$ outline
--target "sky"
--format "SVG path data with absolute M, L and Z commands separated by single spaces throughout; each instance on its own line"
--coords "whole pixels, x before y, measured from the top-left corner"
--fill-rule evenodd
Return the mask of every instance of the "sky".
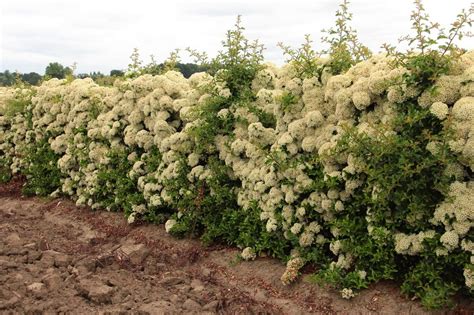
M 207 52 L 211 57 L 218 51 L 227 30 L 233 27 L 237 16 L 241 14 L 246 37 L 252 40 L 257 39 L 265 45 L 265 60 L 281 64 L 285 59 L 277 43 L 281 42 L 293 46 L 299 46 L 303 41 L 305 34 L 311 34 L 316 51 L 320 48 L 321 29 L 332 27 L 335 20 L 334 15 L 341 1 L 321 0 L 293 0 L 289 1 L 269 0 L 170 0 L 166 1 L 140 0 L 126 1 L 77 0 L 0 0 L 0 71 L 36 72 L 43 74 L 48 63 L 57 62 L 69 66 L 77 64 L 76 73 L 87 73 L 94 71 L 108 73 L 113 69 L 126 69 L 133 49 L 137 47 L 145 63 L 149 62 L 152 53 L 158 61 L 164 60 L 173 49 L 182 49 L 181 58 L 183 62 L 192 61 L 183 50 L 187 47 Z M 410 14 L 414 7 L 412 0 L 352 0 L 349 8 L 353 15 L 352 26 L 357 29 L 361 42 L 377 53 L 383 43 L 396 44 L 399 37 L 410 32 Z M 424 5 L 432 20 L 448 28 L 462 8 L 469 8 L 473 0 L 423 0 Z M 461 45 L 465 48 L 474 50 L 474 38 L 466 38 Z

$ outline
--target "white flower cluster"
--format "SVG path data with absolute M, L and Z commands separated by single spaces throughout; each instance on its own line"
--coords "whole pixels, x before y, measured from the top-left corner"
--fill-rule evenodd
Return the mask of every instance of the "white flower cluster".
M 457 100 L 451 110 L 452 115 L 454 122 L 454 127 L 456 131 L 456 140 L 451 140 L 449 144 L 451 149 L 455 152 L 459 153 L 461 156 L 460 162 L 474 170 L 474 92 L 472 96 L 466 96 Z
M 423 251 L 424 249 L 423 241 L 426 239 L 434 238 L 436 234 L 435 230 L 430 230 L 425 232 L 420 232 L 417 234 L 412 234 L 408 235 L 403 233 L 398 233 L 394 235 L 395 243 L 395 251 L 400 254 L 412 255 L 413 256 L 417 255 Z
M 25 104 L 29 110 L 31 109 L 27 103 L 30 103 L 32 96 L 35 92 L 34 88 L 11 88 L 1 87 L 0 92 L 0 157 L 4 159 L 4 163 L 10 163 L 9 167 L 12 174 L 18 174 L 26 165 L 26 161 L 22 158 L 24 155 L 25 145 L 35 140 L 35 135 L 33 131 L 29 130 L 28 126 L 28 122 L 25 116 L 12 104 L 20 102 Z
M 335 256 L 332 266 L 344 269 L 353 267 L 353 258 L 340 240 L 340 231 L 330 225 L 336 215 L 348 211 L 348 204 L 357 188 L 364 183 L 360 174 L 364 162 L 351 155 L 332 152 L 347 127 L 356 127 L 359 132 L 375 138 L 379 133 L 378 126 L 387 126 L 396 116 L 396 106 L 419 92 L 400 83 L 399 78 L 407 71 L 401 68 L 392 69 L 390 57 L 377 55 L 354 66 L 344 74 L 332 76 L 326 72 L 322 78 L 298 79 L 294 65 L 288 64 L 280 68 L 270 64 L 256 75 L 252 85 L 257 99 L 247 107 L 235 104 L 220 111 L 218 117 L 224 118 L 230 115 L 236 118 L 232 137 L 218 135 L 207 153 L 197 152 L 191 130 L 202 123 L 195 112 L 212 96 L 205 89 L 214 79 L 206 73 L 197 73 L 186 80 L 180 73 L 172 71 L 158 76 L 144 75 L 135 79 L 117 80 L 113 87 L 100 87 L 90 79 L 76 80 L 69 83 L 64 80 L 48 80 L 36 89 L 32 102 L 32 128 L 28 128 L 25 116 L 6 117 L 5 104 L 15 94 L 9 89 L 0 89 L 0 152 L 12 159 L 12 171 L 18 171 L 24 162 L 19 151 L 23 143 L 40 140 L 47 136 L 52 150 L 60 156 L 58 166 L 63 175 L 61 191 L 75 198 L 78 204 L 87 204 L 95 208 L 121 206 L 118 196 L 107 196 L 107 204 L 97 195 L 101 188 L 99 175 L 102 170 L 112 170 L 110 152 L 126 152 L 131 168 L 122 175 L 135 183 L 144 200 L 130 206 L 129 223 L 152 209 L 172 206 L 171 181 L 182 175 L 183 167 L 187 169 L 185 176 L 188 184 L 178 190 L 182 198 L 198 191 L 197 183 L 213 176 L 205 154 L 216 153 L 229 169 L 229 176 L 242 184 L 235 188 L 238 205 L 246 210 L 256 203 L 261 211 L 260 216 L 268 232 L 282 233 L 288 239 L 297 238 L 300 248 L 327 245 Z M 451 118 L 458 137 L 448 145 L 460 156 L 458 163 L 445 170 L 463 181 L 464 167 L 474 168 L 474 52 L 463 55 L 457 74 L 441 77 L 436 84 L 436 93 L 423 92 L 417 101 L 440 120 Z M 455 182 L 450 188 L 454 203 L 446 201 L 437 208 L 431 223 L 444 226 L 446 232 L 440 237 L 444 247 L 439 253 L 449 252 L 456 248 L 472 248 L 466 237 L 473 225 L 474 183 Z M 423 240 L 435 237 L 435 232 L 429 230 L 415 234 L 395 233 L 396 252 L 415 256 L 424 250 Z M 339 189 L 315 190 L 308 169 L 312 166 L 309 157 L 317 157 L 322 163 L 324 180 L 337 179 L 344 184 Z M 289 284 L 303 264 L 303 258 L 292 258 L 282 281 Z M 223 84 L 216 84 L 214 93 L 227 98 L 230 92 Z M 260 119 L 256 112 L 272 115 L 276 122 L 268 123 Z M 250 247 L 241 252 L 244 259 L 252 259 L 255 254 Z M 168 232 L 178 221 L 170 219 L 165 226 Z M 380 192 L 375 186 L 371 197 L 376 200 Z M 433 153 L 437 149 L 436 142 L 428 146 Z M 372 219 L 369 208 L 365 219 L 370 223 Z M 193 211 L 193 209 L 174 209 L 178 211 Z M 351 296 L 352 292 L 346 291 L 345 296 Z
M 474 264 L 471 264 L 470 266 L 464 269 L 464 273 L 463 274 L 465 278 L 465 282 L 466 286 L 467 287 L 471 290 L 474 290 Z
M 343 126 L 357 126 L 360 131 L 370 134 L 376 131 L 371 127 L 379 123 L 389 123 L 395 116 L 394 101 L 387 100 L 384 95 L 389 92 L 393 81 L 403 75 L 403 69 L 391 69 L 389 58 L 379 55 L 357 65 L 343 75 L 327 76 L 321 82 L 316 78 L 302 80 L 296 77 L 296 72 L 290 63 L 282 68 L 268 67 L 257 75 L 253 85 L 257 94 L 255 105 L 265 112 L 273 114 L 277 119 L 274 128 L 263 126 L 253 114 L 239 108 L 235 110 L 235 114 L 249 122 L 249 125 L 237 125 L 235 130 L 236 138 L 229 146 L 224 145 L 227 139 L 223 139 L 218 147 L 220 156 L 242 182 L 238 192 L 238 204 L 246 209 L 255 201 L 262 211 L 260 218 L 266 222 L 267 232 L 283 231 L 285 237 L 298 236 L 301 248 L 330 242 L 322 232 L 323 226 L 327 226 L 338 212 L 346 211 L 345 205 L 357 187 L 363 184 L 356 177 L 362 163 L 351 156 L 338 156 L 331 153 L 344 131 Z M 345 190 L 315 191 L 309 194 L 305 194 L 313 182 L 307 174 L 305 162 L 298 163 L 298 159 L 306 154 L 318 154 L 322 160 L 326 180 L 334 177 L 346 181 Z M 343 268 L 350 268 L 353 258 L 338 247 L 334 265 Z M 293 98 L 292 104 L 284 104 L 284 97 L 290 94 Z M 409 91 L 405 88 L 397 102 L 403 101 Z M 330 229 L 335 242 L 339 234 L 337 229 Z M 322 221 L 309 220 L 317 212 Z M 356 111 L 359 117 L 358 121 L 354 119 Z M 269 156 L 275 163 L 268 163 Z M 335 252 L 337 245 L 332 245 Z
M 298 275 L 299 270 L 304 266 L 304 261 L 302 258 L 298 257 L 292 257 L 287 263 L 286 269 L 284 273 L 281 278 L 282 283 L 286 285 L 288 285 L 296 279 Z
M 340 291 L 341 295 L 342 298 L 346 299 L 350 299 L 356 296 L 352 289 L 345 288 Z
M 449 199 L 438 206 L 431 221 L 434 225 L 441 225 L 445 228 L 445 233 L 441 235 L 440 241 L 448 252 L 458 248 L 462 244 L 469 241 L 468 236 L 474 226 L 474 181 L 468 182 L 454 182 L 450 187 L 450 201 Z
M 247 248 L 244 248 L 241 254 L 242 259 L 247 260 L 254 260 L 256 258 L 256 254 L 253 248 L 249 247 L 245 247 Z

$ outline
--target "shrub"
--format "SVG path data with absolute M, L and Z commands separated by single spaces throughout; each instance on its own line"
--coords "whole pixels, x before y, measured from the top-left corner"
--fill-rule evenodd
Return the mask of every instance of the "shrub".
M 224 49 L 211 61 L 203 54 L 190 50 L 193 55 L 200 58 L 209 73 L 196 73 L 187 79 L 175 70 L 141 75 L 142 67 L 136 58 L 131 67 L 138 70 L 111 86 L 99 86 L 91 80 L 50 80 L 25 92 L 25 99 L 11 92 L 0 98 L 0 125 L 1 177 L 6 180 L 14 173 L 22 173 L 28 176 L 27 192 L 38 194 L 65 194 L 95 209 L 122 210 L 130 223 L 139 220 L 165 223 L 166 231 L 175 235 L 200 237 L 205 243 L 222 242 L 243 248 L 242 258 L 265 253 L 286 261 L 287 268 L 281 279 L 285 285 L 294 281 L 304 264 L 314 264 L 321 267 L 314 277 L 315 281 L 328 284 L 339 290 L 344 298 L 351 298 L 371 283 L 384 279 L 398 279 L 403 293 L 419 298 L 426 307 L 435 308 L 450 304 L 451 296 L 459 292 L 472 297 L 473 279 L 473 232 L 474 108 L 473 53 L 451 48 L 463 25 L 470 25 L 470 13 L 462 13 L 447 36 L 447 44 L 433 48 L 442 37 L 431 39 L 422 33 L 432 30 L 418 0 L 412 19 L 416 35 L 408 40 L 418 46 L 407 52 L 371 56 L 348 25 L 351 16 L 344 1 L 337 14 L 337 23 L 324 40 L 330 45 L 328 60 L 311 49 L 309 36 L 301 48 L 294 49 L 283 46 L 290 61 L 281 67 L 263 63 L 261 44 L 247 40 L 239 18 L 223 43 Z

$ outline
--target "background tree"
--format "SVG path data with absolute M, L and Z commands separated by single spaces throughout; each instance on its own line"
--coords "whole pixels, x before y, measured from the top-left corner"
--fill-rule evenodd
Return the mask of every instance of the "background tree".
M 197 72 L 203 72 L 207 70 L 208 69 L 204 67 L 193 63 L 187 63 L 185 64 L 181 63 L 177 63 L 176 67 L 177 67 L 179 71 L 183 74 L 184 77 L 188 78 L 193 74 Z
M 14 84 L 16 79 L 15 75 L 16 74 L 9 71 L 10 70 L 6 70 L 2 73 L 0 73 L 0 86 L 10 86 Z
M 115 69 L 110 71 L 110 76 L 115 77 L 120 77 L 124 76 L 124 71 Z
M 53 62 L 55 63 L 49 63 L 45 70 L 45 76 L 48 77 L 53 78 L 64 79 L 67 75 L 71 75 L 72 73 L 72 69 L 68 67 L 64 67 L 64 66 L 57 62 Z
M 21 80 L 31 85 L 38 85 L 42 79 L 42 76 L 39 74 L 35 72 L 29 72 L 31 73 L 27 73 L 21 74 Z
M 89 77 L 91 77 L 94 81 L 100 78 L 106 77 L 105 76 L 105 75 L 99 71 L 92 71 L 94 72 L 90 72 Z

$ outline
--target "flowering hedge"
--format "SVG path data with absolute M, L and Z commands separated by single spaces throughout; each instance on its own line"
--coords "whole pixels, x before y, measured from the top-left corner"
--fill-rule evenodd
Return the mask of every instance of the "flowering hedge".
M 117 80 L 112 87 L 99 86 L 91 80 L 50 80 L 37 87 L 0 90 L 0 178 L 6 182 L 14 173 L 27 175 L 26 193 L 44 195 L 69 195 L 80 205 L 88 205 L 94 209 L 123 210 L 131 224 L 138 219 L 165 223 L 166 231 L 176 235 L 200 235 L 205 242 L 219 241 L 243 247 L 242 258 L 251 259 L 264 252 L 287 261 L 287 270 L 282 277 L 284 284 L 293 281 L 304 264 L 315 263 L 322 267 L 314 279 L 334 285 L 347 299 L 372 282 L 382 279 L 400 279 L 404 293 L 419 296 L 427 306 L 442 306 L 455 292 L 474 293 L 474 182 L 472 176 L 474 169 L 474 50 L 458 57 L 448 74 L 440 76 L 429 90 L 407 84 L 401 79 L 409 70 L 392 65 L 392 57 L 376 55 L 351 67 L 347 72 L 335 75 L 324 69 L 319 76 L 302 78 L 293 62 L 280 67 L 265 63 L 252 75 L 248 88 L 219 78 L 239 75 L 222 70 L 216 74 L 198 73 L 186 79 L 178 72 L 170 71 L 158 76 L 144 75 L 133 79 Z M 316 63 L 323 69 L 328 60 L 318 59 Z

